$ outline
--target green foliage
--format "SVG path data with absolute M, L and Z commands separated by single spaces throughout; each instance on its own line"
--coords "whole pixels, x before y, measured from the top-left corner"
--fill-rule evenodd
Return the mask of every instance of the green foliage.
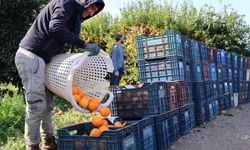
M 14 64 L 14 60 L 15 52 L 17 51 L 19 43 L 27 31 L 35 17 L 38 13 L 42 6 L 47 0 L 11 0 L 7 2 L 3 0 L 0 0 L 0 33 L 1 31 L 0 38 L 0 67 L 1 65 L 0 72 L 0 82 L 12 82 L 16 85 L 21 82 L 20 81 Z
M 15 92 L 12 98 L 9 94 L 5 94 L 3 98 L 0 101 L 0 128 L 1 126 L 0 135 L 1 135 L 0 140 L 0 146 L 7 142 L 8 139 L 15 139 L 15 137 L 17 137 L 21 135 L 23 135 L 24 127 L 24 120 L 25 108 L 22 96 L 17 94 L 17 92 Z
M 108 14 L 103 13 L 94 18 L 87 21 L 84 24 L 82 28 L 82 38 L 91 42 L 103 43 L 100 45 L 106 44 L 107 52 L 109 52 L 114 41 L 114 34 L 121 33 L 125 35 L 126 39 L 124 47 L 129 59 L 126 62 L 128 76 L 123 76 L 122 84 L 134 84 L 138 83 L 138 72 L 136 51 L 135 44 L 135 37 L 138 35 L 152 36 L 161 34 L 168 29 L 176 29 L 189 38 L 205 42 L 208 47 L 218 48 L 239 53 L 250 56 L 249 48 L 250 28 L 244 20 L 244 16 L 240 15 L 230 6 L 225 6 L 223 12 L 216 12 L 212 6 L 205 5 L 199 10 L 193 6 L 192 2 L 188 1 L 184 1 L 184 2 L 175 6 L 167 1 L 161 2 L 157 2 L 153 0 L 137 0 L 137 1 L 129 3 L 123 8 L 121 10 L 121 16 L 114 19 Z

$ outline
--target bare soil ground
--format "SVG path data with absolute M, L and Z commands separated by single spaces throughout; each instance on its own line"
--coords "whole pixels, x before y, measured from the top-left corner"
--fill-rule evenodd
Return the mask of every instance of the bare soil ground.
M 198 127 L 194 128 L 191 132 L 182 137 L 172 144 L 172 146 L 168 149 L 173 150 L 250 150 L 250 104 L 246 104 L 239 107 L 227 110 L 227 113 L 234 115 L 232 116 L 224 116 L 222 115 L 218 116 L 203 127 Z

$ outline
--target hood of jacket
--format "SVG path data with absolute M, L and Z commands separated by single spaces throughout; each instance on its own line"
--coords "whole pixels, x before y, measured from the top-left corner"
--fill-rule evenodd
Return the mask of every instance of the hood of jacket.
M 93 16 L 88 16 L 90 17 L 83 18 L 83 20 L 86 20 L 94 16 L 100 12 L 104 8 L 105 4 L 103 0 L 74 0 L 77 2 L 79 14 L 80 12 L 81 14 L 84 10 L 86 8 L 93 4 L 95 4 L 97 6 L 97 10 Z

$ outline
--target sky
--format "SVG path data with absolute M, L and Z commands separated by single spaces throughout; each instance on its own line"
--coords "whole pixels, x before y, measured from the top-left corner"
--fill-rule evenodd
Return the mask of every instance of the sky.
M 244 21 L 245 20 L 249 26 L 250 24 L 250 1 L 248 0 L 189 0 L 193 2 L 193 5 L 199 8 L 205 4 L 211 5 L 212 6 L 218 11 L 222 10 L 224 5 L 232 5 L 233 8 L 241 15 L 245 15 Z M 103 11 L 108 12 L 114 16 L 116 16 L 120 14 L 120 8 L 123 8 L 126 3 L 134 1 L 132 0 L 104 0 L 105 4 L 105 7 Z M 185 0 L 174 0 L 170 1 L 170 0 L 168 1 L 171 2 L 173 1 L 174 3 L 178 1 L 180 3 Z M 156 0 L 154 1 L 158 1 L 160 0 Z

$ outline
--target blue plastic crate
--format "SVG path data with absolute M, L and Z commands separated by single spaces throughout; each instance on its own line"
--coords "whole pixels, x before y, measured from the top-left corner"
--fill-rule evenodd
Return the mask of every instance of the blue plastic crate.
M 120 87 L 122 88 L 116 92 L 116 96 L 117 114 L 120 118 L 125 119 L 138 119 L 142 118 L 147 115 L 154 115 L 166 112 L 167 111 L 178 108 L 177 89 L 177 83 L 175 82 L 157 82 L 149 84 L 144 84 L 141 86 L 130 86 L 128 85 L 124 87 Z
M 194 127 L 195 123 L 194 109 L 194 105 L 192 104 L 187 104 L 187 105 L 182 107 L 179 109 L 180 113 L 179 115 L 180 119 L 180 126 L 181 130 L 179 131 L 181 131 L 181 135 L 184 135 L 190 131 L 192 131 L 190 130 Z
M 234 107 L 234 94 L 230 94 L 230 108 Z
M 229 92 L 230 94 L 234 93 L 233 88 L 233 81 L 231 79 L 229 82 L 228 80 Z
M 227 76 L 228 80 L 233 80 L 233 75 L 232 68 L 228 68 L 227 71 Z
M 162 58 L 172 56 L 184 56 L 183 47 L 182 49 L 181 35 L 178 31 L 174 30 L 167 30 L 163 35 L 157 36 L 146 37 L 141 35 L 142 36 L 137 36 L 136 40 L 137 56 L 139 60 L 141 59 L 146 60 Z
M 127 123 L 127 125 L 126 126 L 122 128 L 118 128 L 103 132 L 103 134 L 99 137 L 92 137 L 88 136 L 90 131 L 94 128 L 92 124 L 89 122 L 90 123 L 85 123 L 71 126 L 63 128 L 57 130 L 58 138 L 58 149 L 63 150 L 70 150 L 85 149 L 92 150 L 96 149 L 109 150 L 118 150 L 136 149 L 140 150 L 141 149 L 139 139 L 139 127 L 137 123 Z M 74 132 L 74 134 L 71 133 Z
M 156 116 L 155 119 L 156 130 L 157 138 L 157 145 L 159 150 L 164 150 L 169 147 L 171 143 L 178 139 L 180 136 L 180 130 L 179 113 L 177 108 L 176 110 L 170 111 Z
M 170 81 L 185 80 L 185 61 L 183 58 L 179 57 L 175 56 L 177 57 L 168 57 L 167 59 L 161 60 L 152 61 L 138 60 L 139 74 L 140 79 L 141 83 L 148 83 L 164 81 Z
M 231 53 L 231 57 L 232 67 L 234 68 L 238 68 L 238 55 L 235 53 Z
M 219 102 L 217 98 L 213 101 L 212 106 L 213 104 L 213 111 L 215 116 L 219 115 Z
M 226 56 L 227 64 L 228 67 L 232 67 L 232 57 L 231 59 L 232 56 L 230 52 L 226 52 Z
M 228 70 L 226 69 L 229 69 L 225 66 L 219 65 L 217 65 L 217 73 L 218 79 L 219 81 L 228 80 Z
M 143 120 L 137 121 L 137 122 L 139 126 L 139 134 L 140 140 L 141 150 L 157 150 L 156 132 L 155 121 L 155 117 L 153 116 L 148 116 L 142 119 Z
M 239 80 L 242 81 L 244 80 L 243 69 L 244 68 L 238 68 L 238 70 Z
M 223 85 L 224 83 L 224 94 L 229 94 L 229 85 L 227 81 L 224 81 Z
M 216 107 L 215 103 L 216 99 L 214 99 L 212 100 L 206 104 L 206 107 L 208 114 L 207 118 L 208 120 L 209 121 L 213 119 L 217 116 L 216 112 L 216 108 L 214 107 Z
M 233 80 L 236 81 L 238 81 L 239 80 L 238 69 L 233 69 L 232 72 L 233 76 Z
M 205 87 L 204 82 L 193 82 L 193 95 L 194 103 L 201 104 L 206 102 L 206 91 Z
M 212 81 L 216 81 L 217 79 L 217 69 L 215 64 L 214 63 L 210 63 L 209 66 L 210 78 Z
M 221 50 L 220 49 L 216 49 L 214 50 L 215 64 L 217 65 L 221 65 L 222 64 L 221 61 Z
M 226 59 L 227 61 L 226 56 L 226 55 L 224 50 L 221 50 L 220 52 L 221 56 L 220 54 L 221 59 L 221 63 L 222 65 L 226 65 L 227 63 Z
M 184 55 L 185 59 L 190 60 L 190 55 L 191 47 L 190 40 L 184 36 L 182 36 L 182 46 L 184 51 Z
M 217 81 L 211 81 L 212 87 L 212 91 L 211 89 L 212 93 L 212 97 L 216 97 L 217 98 L 219 94 Z
M 243 68 L 243 56 L 238 56 L 237 60 L 238 62 L 237 68 Z
M 224 95 L 224 82 L 222 81 L 218 81 L 218 93 L 219 95 L 218 96 L 220 97 Z
M 184 65 L 186 66 L 184 66 L 185 72 L 184 71 L 185 76 L 185 80 L 188 82 L 192 82 L 192 78 L 191 69 L 191 65 L 190 61 L 186 60 Z
M 202 66 L 201 62 L 197 61 L 193 61 L 191 64 L 192 74 L 192 81 L 195 82 L 199 82 L 203 81 L 202 70 Z
M 190 41 L 191 45 L 190 58 L 191 61 L 201 61 L 201 56 L 199 48 L 199 42 L 194 40 L 192 40 Z
M 199 42 L 199 46 L 201 57 L 201 61 L 205 61 L 208 62 L 209 61 L 208 56 L 208 50 L 205 44 L 201 42 Z

